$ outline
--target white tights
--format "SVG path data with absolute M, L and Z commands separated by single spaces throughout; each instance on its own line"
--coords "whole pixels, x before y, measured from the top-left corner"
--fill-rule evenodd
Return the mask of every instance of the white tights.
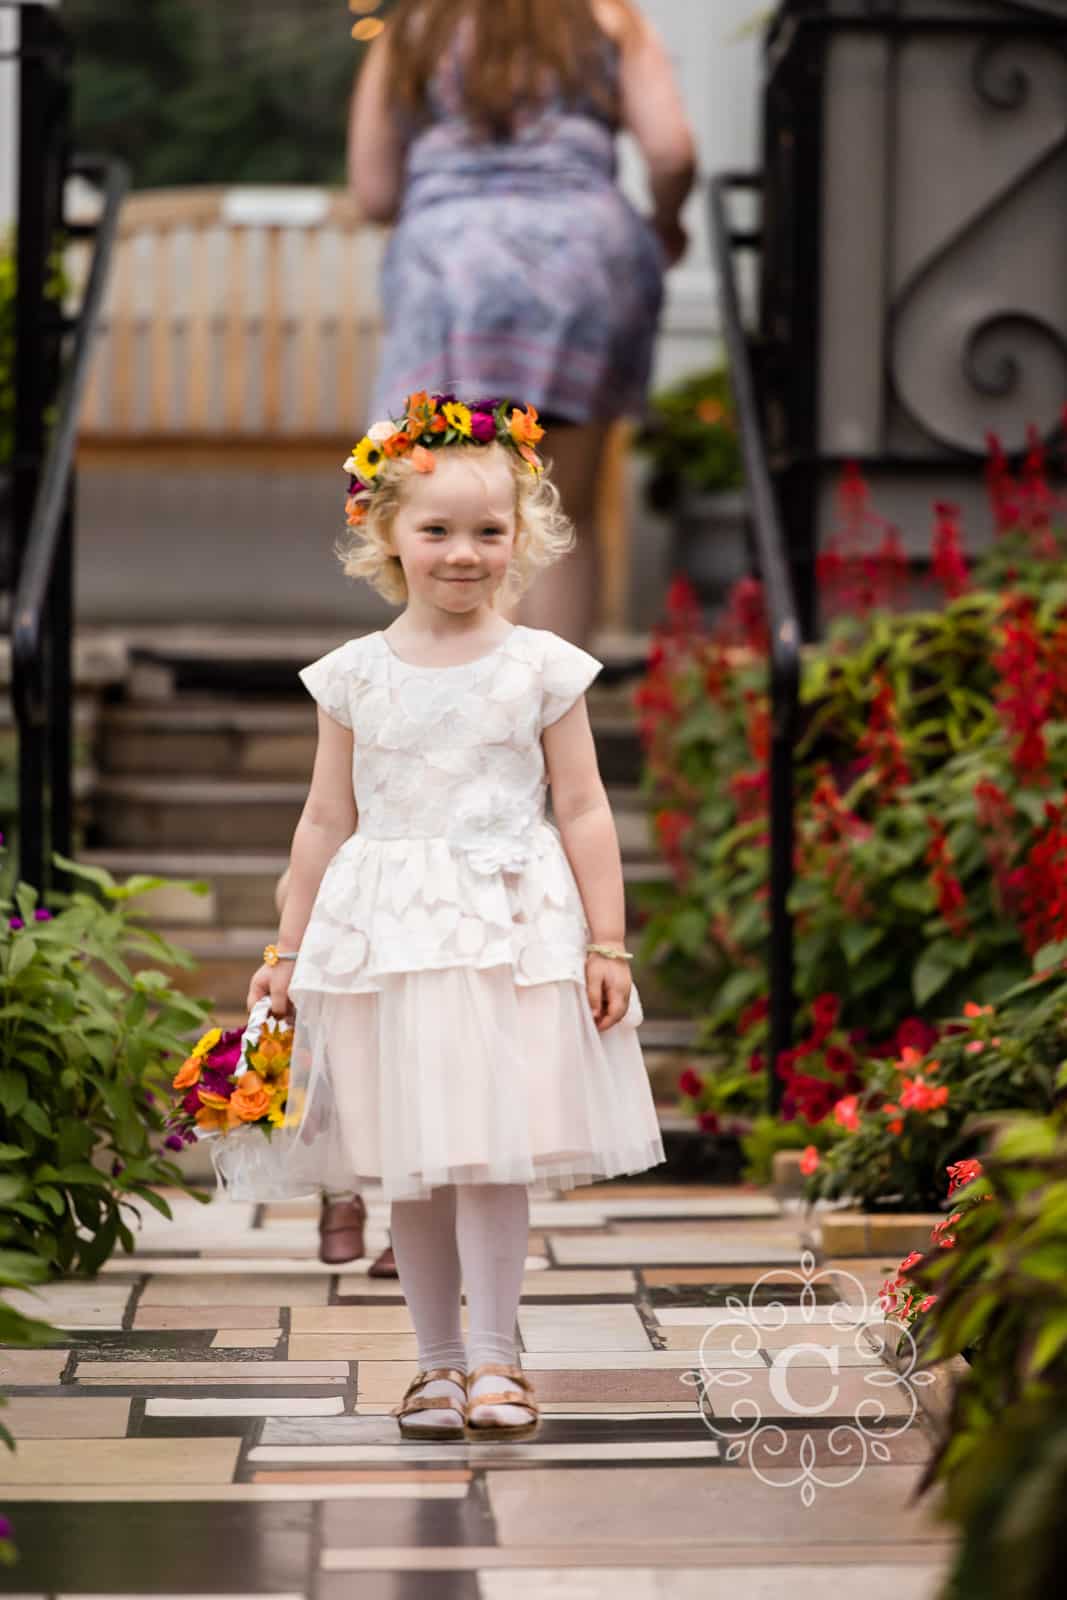
M 529 1209 L 528 1189 L 522 1184 L 463 1184 L 435 1187 L 427 1199 L 392 1202 L 390 1230 L 401 1286 L 415 1326 L 420 1369 L 450 1366 L 465 1372 L 485 1363 L 516 1364 L 515 1326 L 527 1248 Z M 455 1424 L 459 1419 L 452 1406 L 418 1412 L 405 1424 L 410 1427 Z M 478 1422 L 524 1423 L 529 1414 L 513 1406 L 498 1406 L 479 1414 Z M 488 1374 L 473 1387 L 472 1395 L 512 1388 L 507 1379 Z M 458 1388 L 447 1380 L 434 1380 L 423 1392 L 456 1401 Z M 465 1346 L 461 1323 L 461 1286 L 466 1295 L 469 1317 L 468 1339 Z

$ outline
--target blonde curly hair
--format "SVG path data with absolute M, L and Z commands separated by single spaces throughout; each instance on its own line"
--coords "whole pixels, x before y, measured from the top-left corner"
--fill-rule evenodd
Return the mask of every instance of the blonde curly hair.
M 512 556 L 504 579 L 493 597 L 494 610 L 509 607 L 529 588 L 538 571 L 555 563 L 575 547 L 575 527 L 562 510 L 559 492 L 549 478 L 550 461 L 544 472 L 534 475 L 518 454 L 496 442 L 484 445 L 456 441 L 433 454 L 476 453 L 481 458 L 493 452 L 507 464 L 515 483 L 517 527 Z M 364 580 L 390 603 L 404 606 L 409 594 L 400 558 L 388 550 L 392 528 L 414 468 L 404 456 L 384 461 L 375 479 L 374 489 L 357 497 L 365 512 L 362 521 L 349 529 L 348 537 L 337 542 L 334 549 L 347 577 Z

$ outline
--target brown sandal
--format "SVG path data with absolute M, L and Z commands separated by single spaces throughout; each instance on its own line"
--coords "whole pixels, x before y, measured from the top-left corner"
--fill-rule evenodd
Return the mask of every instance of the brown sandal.
M 466 1438 L 464 1422 L 454 1425 L 428 1425 L 405 1428 L 403 1419 L 417 1412 L 429 1410 L 451 1410 L 464 1417 L 463 1402 L 452 1402 L 447 1395 L 417 1397 L 428 1382 L 447 1379 L 465 1391 L 466 1375 L 457 1369 L 441 1368 L 417 1372 L 408 1387 L 400 1404 L 391 1414 L 397 1419 L 401 1437 L 408 1439 L 429 1439 L 443 1441 L 462 1441 Z
M 536 1434 L 540 1424 L 540 1409 L 533 1395 L 532 1385 L 523 1371 L 518 1366 L 490 1363 L 478 1367 L 467 1376 L 467 1391 L 468 1397 L 466 1435 L 468 1439 L 520 1440 Z M 471 1419 L 471 1411 L 481 1406 L 518 1405 L 531 1414 L 530 1423 L 506 1424 L 495 1422 L 479 1423 Z M 522 1398 L 510 1392 L 495 1392 L 473 1397 L 471 1392 L 477 1379 L 486 1373 L 509 1378 L 528 1398 Z

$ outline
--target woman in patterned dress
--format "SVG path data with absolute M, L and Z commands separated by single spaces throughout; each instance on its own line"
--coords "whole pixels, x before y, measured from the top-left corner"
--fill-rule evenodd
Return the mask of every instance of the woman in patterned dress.
M 401 0 L 367 56 L 353 99 L 349 138 L 349 180 L 364 217 L 394 225 L 381 276 L 385 337 L 372 406 L 373 416 L 395 415 L 406 394 L 421 390 L 507 397 L 535 406 L 553 430 L 553 475 L 579 536 L 572 558 L 543 574 L 517 611 L 525 626 L 549 626 L 578 645 L 590 638 L 600 580 L 592 514 L 607 428 L 615 418 L 643 413 L 663 292 L 663 271 L 681 258 L 687 243 L 679 212 L 695 177 L 693 142 L 664 44 L 632 0 Z M 616 186 L 616 135 L 624 129 L 634 137 L 647 165 L 654 210 L 646 222 Z

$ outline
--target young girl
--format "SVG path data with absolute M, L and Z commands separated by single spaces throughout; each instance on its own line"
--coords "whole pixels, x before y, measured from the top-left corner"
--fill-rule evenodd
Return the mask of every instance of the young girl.
M 405 1438 L 520 1438 L 537 1427 L 537 1402 L 516 1361 L 515 1326 L 527 1246 L 529 1185 L 547 1180 L 561 1188 L 650 1167 L 664 1154 L 636 1029 L 643 1017 L 624 946 L 624 890 L 617 834 L 598 768 L 584 695 L 602 663 L 550 632 L 505 623 L 501 611 L 538 569 L 566 554 L 574 538 L 535 449 L 542 435 L 533 409 L 413 394 L 401 422 L 376 423 L 348 461 L 351 542 L 344 568 L 405 609 L 389 628 L 349 641 L 300 672 L 318 706 L 318 745 L 308 798 L 293 839 L 290 883 L 277 938 L 250 984 L 249 1004 L 268 992 L 276 1015 L 296 1009 L 289 1119 L 274 1141 L 287 1191 L 345 1191 L 378 1181 L 391 1205 L 391 1241 L 418 1339 L 419 1370 L 397 1414 Z M 461 1284 L 469 1307 L 469 1342 L 460 1333 Z M 552 784 L 555 825 L 544 818 L 546 784 Z
M 394 412 L 411 390 L 458 387 L 468 394 L 521 394 L 536 406 L 553 435 L 554 479 L 579 536 L 571 561 L 548 571 L 526 597 L 517 619 L 583 645 L 591 638 L 599 587 L 594 515 L 600 461 L 612 421 L 643 414 L 667 269 L 687 248 L 681 213 L 696 172 L 694 142 L 664 42 L 633 0 L 399 0 L 362 66 L 349 122 L 349 177 L 355 200 L 367 220 L 394 223 L 380 278 L 385 335 L 370 414 Z M 631 136 L 647 167 L 652 213 L 639 216 L 616 183 L 616 139 L 622 129 Z

